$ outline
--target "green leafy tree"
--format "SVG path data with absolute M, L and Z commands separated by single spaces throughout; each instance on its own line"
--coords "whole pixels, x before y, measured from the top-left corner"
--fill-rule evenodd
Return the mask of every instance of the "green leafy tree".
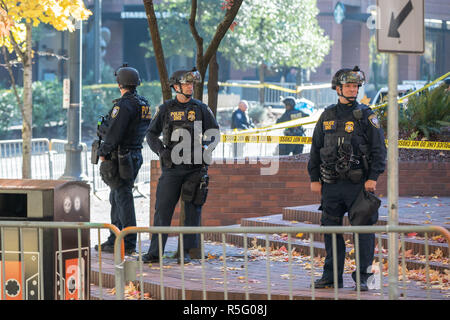
M 218 68 L 216 57 L 218 49 L 228 30 L 233 27 L 234 19 L 243 1 L 244 0 L 210 0 L 202 1 L 192 0 L 188 3 L 176 0 L 171 1 L 171 5 L 160 4 L 164 16 L 157 19 L 154 8 L 160 8 L 150 0 L 143 0 L 146 10 L 152 43 L 145 45 L 149 50 L 149 56 L 154 55 L 160 77 L 162 93 L 165 100 L 171 98 L 172 94 L 168 82 L 167 69 L 165 63 L 165 57 L 170 55 L 181 54 L 188 57 L 195 52 L 195 63 L 202 77 L 202 83 L 194 86 L 194 95 L 196 99 L 202 100 L 205 75 L 209 65 L 208 98 L 208 104 L 215 114 L 216 109 L 218 90 Z M 191 34 L 189 38 L 186 26 L 190 28 Z M 167 18 L 170 25 L 164 26 Z
M 32 90 L 33 40 L 32 33 L 33 27 L 37 27 L 42 23 L 49 25 L 59 31 L 67 30 L 71 32 L 75 30 L 75 21 L 86 20 L 92 12 L 86 9 L 82 0 L 29 0 L 25 1 L 19 0 L 0 0 L 0 44 L 7 69 L 11 78 L 12 87 L 22 115 L 22 138 L 23 142 L 22 159 L 22 178 L 31 178 L 31 152 L 32 130 L 32 114 L 33 110 L 32 95 Z M 8 49 L 10 55 L 14 53 L 18 63 L 22 64 L 23 68 L 23 95 L 20 97 L 17 89 L 12 70 L 14 64 L 9 61 Z
M 319 11 L 316 5 L 316 0 L 274 0 L 270 1 L 258 0 L 244 2 L 236 18 L 237 24 L 234 28 L 234 32 L 229 33 L 222 47 L 222 53 L 239 68 L 259 67 L 260 82 L 263 83 L 265 70 L 268 66 L 275 69 L 285 67 L 294 66 L 314 71 L 323 62 L 325 55 L 329 53 L 332 42 L 319 26 L 316 17 Z M 260 90 L 260 103 L 264 103 L 264 90 Z
M 409 97 L 405 108 L 400 110 L 399 125 L 401 130 L 409 136 L 424 137 L 429 140 L 440 134 L 442 129 L 446 127 L 450 127 L 450 94 L 446 89 L 446 85 L 442 85 L 430 91 L 426 90 L 419 94 Z

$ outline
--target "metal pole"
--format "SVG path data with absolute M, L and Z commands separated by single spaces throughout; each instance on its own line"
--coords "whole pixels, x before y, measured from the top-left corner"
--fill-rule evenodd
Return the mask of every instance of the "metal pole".
M 101 56 L 100 37 L 102 21 L 102 0 L 95 0 L 94 7 L 94 83 L 101 83 Z
M 80 143 L 81 137 L 81 121 L 82 75 L 82 22 L 77 20 L 76 31 L 69 33 L 69 67 L 70 89 L 70 105 L 68 110 L 67 131 L 67 138 L 68 142 L 64 148 L 66 152 L 66 164 L 64 174 L 60 179 L 65 180 L 71 180 L 86 181 L 88 180 L 86 175 L 82 173 L 82 164 L 81 157 L 82 147 Z
M 389 226 L 394 227 L 398 225 L 398 143 L 398 110 L 397 95 L 398 73 L 398 56 L 394 53 L 389 53 L 388 106 L 388 192 L 388 200 L 389 222 Z M 388 279 L 389 287 L 389 299 L 394 300 L 398 299 L 398 233 L 389 233 L 388 244 L 388 257 L 389 275 Z

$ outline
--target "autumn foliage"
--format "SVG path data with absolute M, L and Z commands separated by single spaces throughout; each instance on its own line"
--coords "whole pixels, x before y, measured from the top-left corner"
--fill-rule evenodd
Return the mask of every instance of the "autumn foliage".
M 71 32 L 75 30 L 75 24 L 77 20 L 86 20 L 92 13 L 86 9 L 82 0 L 29 0 L 25 1 L 13 0 L 0 0 L 0 46 L 6 46 L 11 53 L 14 48 L 14 43 L 20 45 L 25 43 L 25 24 L 30 23 L 35 27 L 42 23 L 50 25 L 59 31 L 67 30 Z

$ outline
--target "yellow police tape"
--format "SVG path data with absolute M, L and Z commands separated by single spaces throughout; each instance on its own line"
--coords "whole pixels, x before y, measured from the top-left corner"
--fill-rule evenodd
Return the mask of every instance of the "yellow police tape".
M 221 137 L 221 142 L 228 143 L 266 143 L 289 144 L 312 144 L 312 137 L 296 136 L 268 136 L 246 135 L 227 135 L 223 134 Z M 398 140 L 398 148 L 421 149 L 444 150 L 450 150 L 450 142 L 430 141 L 418 141 L 402 140 Z M 385 140 L 386 145 L 389 143 Z
M 313 124 L 317 122 L 318 115 L 316 113 L 315 115 L 296 119 L 274 124 L 267 126 L 256 128 L 243 130 L 231 133 L 231 135 L 239 135 L 256 134 L 276 130 L 289 128 L 301 126 L 306 125 Z M 426 89 L 447 77 L 450 76 L 450 72 L 449 72 L 429 83 L 423 87 L 412 92 L 398 99 L 398 102 L 402 102 L 409 97 L 418 93 Z M 370 105 L 371 110 L 375 110 L 387 106 L 387 103 L 376 105 Z
M 330 83 L 314 85 L 302 86 L 296 86 L 296 89 L 291 89 L 272 84 L 264 83 L 247 84 L 228 82 L 218 82 L 219 87 L 220 86 L 236 87 L 251 88 L 263 88 L 263 87 L 276 90 L 295 94 L 300 92 L 304 90 L 310 90 L 326 88 L 331 88 L 331 84 Z

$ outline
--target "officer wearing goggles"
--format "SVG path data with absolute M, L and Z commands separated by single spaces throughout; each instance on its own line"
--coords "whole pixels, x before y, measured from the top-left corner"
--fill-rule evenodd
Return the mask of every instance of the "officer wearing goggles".
M 165 101 L 159 108 L 150 125 L 147 135 L 147 140 L 152 151 L 159 155 L 162 173 L 157 186 L 154 222 L 153 226 L 170 226 L 175 207 L 181 195 L 181 210 L 185 217 L 184 226 L 201 226 L 201 211 L 207 195 L 209 178 L 207 172 L 207 166 L 211 160 L 210 155 L 215 146 L 220 141 L 219 126 L 214 115 L 208 106 L 200 101 L 192 98 L 194 83 L 201 81 L 201 76 L 195 68 L 191 70 L 179 70 L 174 72 L 169 79 L 169 84 L 176 94 L 175 99 Z M 199 234 L 184 234 L 184 256 L 185 262 L 198 257 L 193 251 L 198 253 L 199 243 Z M 157 234 L 153 234 L 149 251 L 142 257 L 144 262 L 158 262 L 160 253 Z M 167 234 L 162 234 L 162 257 L 167 239 Z M 162 132 L 162 141 L 159 137 Z
M 368 106 L 361 104 L 356 101 L 359 89 L 365 82 L 365 74 L 356 66 L 352 69 L 340 69 L 334 76 L 332 80 L 332 88 L 338 94 L 338 103 L 327 107 L 320 117 L 316 125 L 313 136 L 308 167 L 311 183 L 311 190 L 322 195 L 321 208 L 322 212 L 321 225 L 326 226 L 341 226 L 344 214 L 349 211 L 360 193 L 364 190 L 373 193 L 376 189 L 377 177 L 385 171 L 386 148 L 384 140 L 384 133 L 376 116 Z M 359 239 L 360 271 L 361 291 L 368 290 L 367 281 L 371 275 L 371 267 L 374 256 L 375 234 L 360 234 Z M 331 234 L 325 234 L 325 248 L 327 252 L 322 277 L 315 282 L 315 288 L 333 287 L 333 263 Z M 343 287 L 343 275 L 346 249 L 342 234 L 337 234 L 338 287 Z M 376 209 L 367 225 L 375 224 L 379 216 Z M 356 271 L 351 276 L 356 281 Z

